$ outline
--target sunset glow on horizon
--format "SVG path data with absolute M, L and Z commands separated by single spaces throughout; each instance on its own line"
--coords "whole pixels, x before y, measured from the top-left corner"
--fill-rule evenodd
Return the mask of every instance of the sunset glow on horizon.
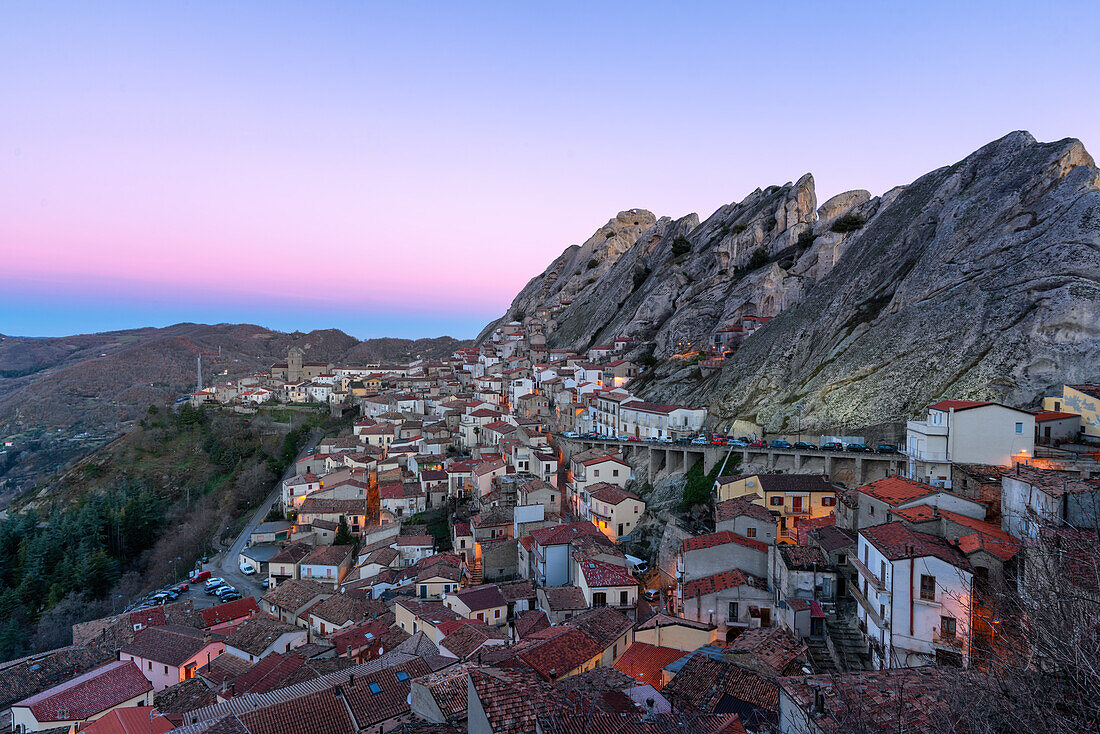
M 876 4 L 830 8 L 795 2 L 779 8 L 707 3 L 685 7 L 627 4 L 236 4 L 20 3 L 0 10 L 0 262 L 0 334 L 47 336 L 196 321 L 254 323 L 282 330 L 336 327 L 358 337 L 473 336 L 568 245 L 581 243 L 617 212 L 637 206 L 674 219 L 695 211 L 702 217 L 756 189 L 814 173 L 819 201 L 847 189 L 866 188 L 876 195 L 963 156 L 1014 129 L 1027 129 L 1040 140 L 1079 137 L 1095 156 L 1100 149 L 1100 98 L 1077 89 L 1078 76 L 1056 74 L 1057 67 L 1091 65 L 1090 44 L 1063 41 L 1069 15 L 1075 27 L 1100 27 L 1100 8 L 1090 3 L 1043 13 L 1028 3 L 935 4 L 889 9 Z

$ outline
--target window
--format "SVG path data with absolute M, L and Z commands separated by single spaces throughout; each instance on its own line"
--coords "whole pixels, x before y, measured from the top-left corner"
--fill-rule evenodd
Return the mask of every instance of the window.
M 494 618 L 498 620 L 501 616 L 501 612 L 499 609 L 495 609 L 497 610 L 494 610 Z
M 946 638 L 952 638 L 956 637 L 956 618 L 949 616 L 941 616 L 941 637 Z
M 1015 433 L 1018 434 L 1022 434 L 1023 432 L 1023 423 L 1021 422 L 1016 422 L 1015 425 Z
M 166 665 L 163 666 L 164 670 L 164 674 L 167 675 L 168 673 L 168 666 Z
M 832 507 L 836 505 L 836 500 L 835 496 L 824 496 L 821 500 L 821 505 L 824 507 Z
M 773 495 L 769 501 L 772 506 L 782 506 L 784 503 L 784 497 L 781 495 Z
M 405 671 L 397 671 L 396 676 L 397 680 L 402 681 L 402 682 L 408 680 L 409 676 Z
M 728 610 L 727 619 L 737 619 L 739 615 L 739 607 L 738 602 L 728 602 Z
M 374 696 L 380 694 L 382 689 L 378 683 L 373 682 L 368 685 L 370 691 Z
M 886 569 L 886 564 L 884 560 L 880 560 L 880 579 L 883 584 L 886 584 L 887 580 Z
M 598 469 L 594 469 L 593 471 L 593 475 L 594 477 L 598 477 L 599 475 L 599 471 Z
M 628 605 L 628 591 L 624 590 L 620 592 L 620 606 L 624 606 Z
M 619 475 L 619 470 L 615 469 L 612 473 L 613 477 L 618 477 Z
M 747 537 L 752 538 L 757 538 L 757 529 L 753 527 L 749 527 L 746 532 Z
M 936 580 L 934 576 L 922 574 L 920 578 L 920 597 L 922 600 L 935 601 L 935 592 Z
M 841 553 L 837 555 L 837 565 L 844 565 L 847 563 L 847 559 L 846 554 Z
M 152 664 L 151 661 L 147 661 L 147 670 L 150 670 L 151 672 L 151 668 Z
M 870 516 L 873 517 L 875 513 L 875 509 L 873 504 L 868 505 L 868 511 Z

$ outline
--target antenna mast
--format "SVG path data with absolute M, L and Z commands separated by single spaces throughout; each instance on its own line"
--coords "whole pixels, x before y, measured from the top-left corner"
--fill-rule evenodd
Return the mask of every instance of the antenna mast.
M 203 389 L 202 373 L 201 358 L 201 353 L 197 357 L 197 375 L 198 379 L 197 384 L 197 391 L 202 391 Z

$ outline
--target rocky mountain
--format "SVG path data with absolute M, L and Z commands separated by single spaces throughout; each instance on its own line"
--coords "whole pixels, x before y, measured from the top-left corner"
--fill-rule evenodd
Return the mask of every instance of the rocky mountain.
M 1027 132 L 1015 132 L 987 145 L 962 160 L 876 197 L 865 191 L 846 192 L 818 205 L 812 176 L 754 192 L 742 201 L 724 206 L 702 222 L 694 214 L 674 220 L 637 209 L 619 214 L 582 246 L 569 248 L 519 293 L 502 319 L 541 317 L 548 321 L 548 344 L 580 350 L 620 335 L 635 335 L 660 362 L 636 384 L 646 398 L 707 404 L 721 426 L 745 419 L 777 432 L 793 426 L 799 412 L 804 430 L 841 430 L 898 424 L 940 395 L 981 398 L 1028 406 L 1064 382 L 1100 381 L 1100 172 L 1079 140 L 1039 143 Z M 672 355 L 696 352 L 722 327 L 740 323 L 743 316 L 773 317 L 710 374 Z

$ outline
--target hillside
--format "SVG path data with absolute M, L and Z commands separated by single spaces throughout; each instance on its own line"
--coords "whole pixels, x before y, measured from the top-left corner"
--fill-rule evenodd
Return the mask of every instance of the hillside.
M 0 458 L 0 486 L 10 491 L 121 434 L 152 405 L 162 405 L 194 389 L 197 377 L 196 358 L 202 354 L 205 382 L 244 376 L 283 360 L 290 346 L 302 347 L 308 360 L 353 363 L 406 361 L 419 355 L 427 357 L 446 356 L 465 344 L 449 337 L 416 340 L 376 339 L 361 341 L 335 329 L 285 334 L 249 324 L 184 324 L 161 328 L 149 328 L 57 338 L 0 337 L 0 436 L 15 440 L 12 448 Z
M 1062 383 L 1100 380 L 1100 171 L 1078 140 L 1039 143 L 1026 132 L 1015 132 L 989 144 L 962 160 L 873 198 L 867 191 L 848 191 L 818 206 L 812 176 L 754 192 L 743 201 L 724 206 L 702 222 L 693 214 L 674 220 L 638 210 L 620 213 L 580 248 L 570 247 L 517 295 L 503 319 L 541 316 L 550 319 L 548 344 L 581 350 L 620 335 L 637 336 L 659 363 L 635 385 L 646 398 L 706 404 L 722 426 L 743 418 L 777 431 L 792 424 L 801 403 L 803 428 L 833 430 L 899 423 L 939 395 L 990 399 L 1028 406 Z M 749 316 L 774 317 L 727 359 L 719 372 L 709 377 L 672 355 L 701 349 L 717 330 Z

